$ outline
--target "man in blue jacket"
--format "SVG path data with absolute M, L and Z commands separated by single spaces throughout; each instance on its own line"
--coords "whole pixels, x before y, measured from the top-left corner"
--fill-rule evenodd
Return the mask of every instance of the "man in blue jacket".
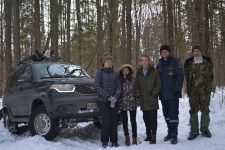
M 179 112 L 179 98 L 181 98 L 181 91 L 183 83 L 184 77 L 183 69 L 181 61 L 177 58 L 170 55 L 171 50 L 169 46 L 167 45 L 162 45 L 160 49 L 160 53 L 162 57 L 159 60 L 159 64 L 158 62 L 157 68 L 159 71 L 162 83 L 162 89 L 159 95 L 159 99 L 161 100 L 163 112 L 168 129 L 168 135 L 164 138 L 164 142 L 165 141 L 171 140 L 171 144 L 177 144 L 178 126 L 179 120 L 178 116 Z

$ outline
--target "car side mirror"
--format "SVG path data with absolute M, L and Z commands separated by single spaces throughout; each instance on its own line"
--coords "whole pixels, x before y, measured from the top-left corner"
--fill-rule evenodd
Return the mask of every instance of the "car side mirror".
M 18 78 L 18 82 L 20 83 L 27 82 L 31 82 L 32 81 L 30 76 L 26 75 L 20 75 Z

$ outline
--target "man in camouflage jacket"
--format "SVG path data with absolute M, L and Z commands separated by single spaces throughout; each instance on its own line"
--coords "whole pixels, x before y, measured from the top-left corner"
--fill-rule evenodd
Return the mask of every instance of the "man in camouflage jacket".
M 189 135 L 188 140 L 192 140 L 196 138 L 199 134 L 199 130 L 198 115 L 199 109 L 202 113 L 201 118 L 201 123 L 200 130 L 203 136 L 207 137 L 211 137 L 211 134 L 208 128 L 210 120 L 209 115 L 210 110 L 209 109 L 211 90 L 212 92 L 213 72 L 213 64 L 212 59 L 203 55 L 202 54 L 202 50 L 200 46 L 196 45 L 195 45 L 192 50 L 193 55 L 194 56 L 187 59 L 184 64 L 184 70 L 187 83 L 187 93 L 189 97 L 190 109 L 190 120 L 191 130 Z

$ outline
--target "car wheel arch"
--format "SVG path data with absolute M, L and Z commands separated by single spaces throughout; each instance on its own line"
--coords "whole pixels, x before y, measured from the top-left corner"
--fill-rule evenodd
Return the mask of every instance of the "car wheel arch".
M 46 107 L 46 101 L 50 100 L 48 98 L 48 97 L 47 93 L 43 92 L 38 92 L 40 93 L 36 93 L 36 94 L 32 96 L 32 100 L 30 106 L 30 115 L 34 109 L 40 106 L 42 106 Z M 48 112 L 48 109 L 47 110 Z
M 32 101 L 31 112 L 36 108 L 40 106 L 45 106 L 43 100 L 39 98 L 37 99 L 36 99 Z

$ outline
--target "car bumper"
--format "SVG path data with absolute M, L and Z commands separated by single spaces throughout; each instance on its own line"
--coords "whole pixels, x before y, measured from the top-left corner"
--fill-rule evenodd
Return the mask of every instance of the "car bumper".
M 56 94 L 49 97 L 49 108 L 48 108 L 50 117 L 54 118 L 63 119 L 78 119 L 82 120 L 93 118 L 99 118 L 100 116 L 99 110 L 97 106 L 97 98 L 98 98 L 95 94 L 94 96 L 88 95 L 81 95 L 72 93 L 69 93 L 65 94 Z

